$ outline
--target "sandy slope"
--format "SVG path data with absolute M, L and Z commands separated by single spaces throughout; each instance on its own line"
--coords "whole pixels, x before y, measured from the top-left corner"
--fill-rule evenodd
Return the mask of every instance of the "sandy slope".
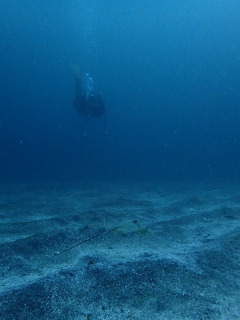
M 113 184 L 63 185 L 59 184 L 45 185 L 1 185 L 0 193 L 0 319 L 144 319 L 240 319 L 240 193 L 237 186 L 176 185 L 146 184 L 122 185 Z M 62 251 L 80 242 L 84 242 L 73 249 L 57 255 Z M 112 232 L 103 232 L 113 227 L 117 227 Z

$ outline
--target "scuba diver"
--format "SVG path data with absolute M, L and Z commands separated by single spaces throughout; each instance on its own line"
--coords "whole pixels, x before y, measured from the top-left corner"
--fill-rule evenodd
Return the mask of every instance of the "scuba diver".
M 79 67 L 77 66 L 71 66 L 75 76 L 75 99 L 73 100 L 73 104 L 78 113 L 86 119 L 97 118 L 103 117 L 103 133 L 106 134 L 106 114 L 105 105 L 102 97 L 100 93 L 94 92 L 93 85 L 93 81 L 92 77 L 88 74 L 86 74 L 86 78 L 84 82 L 85 92 L 82 92 L 82 80 L 80 76 Z

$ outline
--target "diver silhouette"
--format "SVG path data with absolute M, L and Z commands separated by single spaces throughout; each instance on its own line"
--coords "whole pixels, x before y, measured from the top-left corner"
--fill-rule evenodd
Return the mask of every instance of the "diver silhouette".
M 77 66 L 72 66 L 73 71 L 75 76 L 75 98 L 73 101 L 73 105 L 80 115 L 86 119 L 97 118 L 103 117 L 103 133 L 106 134 L 106 111 L 104 102 L 102 97 L 100 93 L 95 92 L 93 88 L 93 81 L 92 77 L 88 74 L 85 75 L 84 88 L 84 92 L 82 92 L 82 80 L 80 76 L 80 73 Z

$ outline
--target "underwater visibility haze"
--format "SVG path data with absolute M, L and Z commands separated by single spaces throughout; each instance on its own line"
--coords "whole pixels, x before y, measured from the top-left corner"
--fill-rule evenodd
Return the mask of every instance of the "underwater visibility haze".
M 240 80 L 239 5 L 237 1 L 208 2 L 204 1 L 70 1 L 54 1 L 50 3 L 30 1 L 20 2 L 3 0 L 0 5 L 1 13 L 1 77 L 0 139 L 1 145 L 1 180 L 101 179 L 162 179 L 166 180 L 199 179 L 229 179 L 239 177 L 240 150 L 239 145 L 240 130 L 239 91 Z M 83 76 L 88 72 L 93 79 L 96 90 L 101 93 L 106 105 L 107 135 L 101 135 L 102 123 L 100 119 L 86 121 L 77 114 L 73 107 L 75 84 L 71 67 L 75 63 Z
M 7 320 L 104 320 L 184 320 L 240 320 L 240 189 L 240 0 L 234 0 L 39 0 L 0 0 L 0 266 L 0 320 Z

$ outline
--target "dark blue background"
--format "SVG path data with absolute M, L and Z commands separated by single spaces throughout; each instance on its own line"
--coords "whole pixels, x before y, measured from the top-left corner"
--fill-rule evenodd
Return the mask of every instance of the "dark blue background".
M 1 40 L 0 71 L 0 177 L 2 181 L 94 179 L 107 181 L 116 179 L 179 180 L 231 180 L 240 178 L 240 2 L 227 0 L 217 1 L 197 0 L 193 1 L 155 0 L 144 1 L 138 0 L 91 0 L 45 1 L 16 1 L 2 0 L 0 4 L 0 28 Z M 101 91 L 106 103 L 108 134 L 102 135 L 102 120 L 84 122 L 74 110 L 72 103 L 74 96 L 74 79 L 70 66 L 74 63 L 79 63 L 82 73 L 89 72 L 94 78 L 96 90 Z M 80 136 L 83 129 L 87 132 L 87 137 Z

